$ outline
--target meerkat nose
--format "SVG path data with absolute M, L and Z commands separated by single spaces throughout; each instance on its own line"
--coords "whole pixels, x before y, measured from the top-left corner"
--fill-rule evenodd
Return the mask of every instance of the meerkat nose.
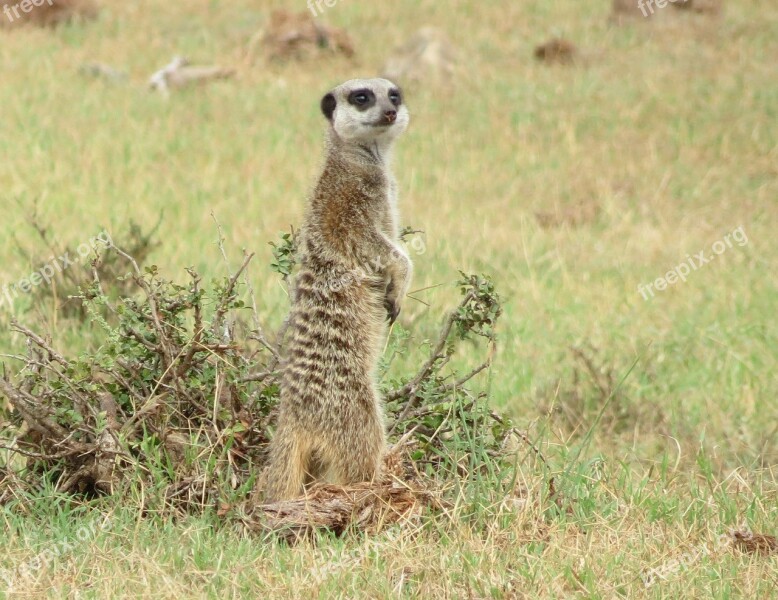
M 385 118 L 388 123 L 393 123 L 396 121 L 397 117 L 397 111 L 395 110 L 387 110 L 384 114 Z

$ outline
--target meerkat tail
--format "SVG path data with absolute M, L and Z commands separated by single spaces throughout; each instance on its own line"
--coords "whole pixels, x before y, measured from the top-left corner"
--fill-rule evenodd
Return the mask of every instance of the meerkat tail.
M 271 449 L 270 466 L 268 472 L 267 486 L 265 492 L 265 502 L 273 502 L 287 500 L 300 496 L 303 492 L 307 473 L 308 454 L 306 444 L 303 444 L 298 435 L 287 433 L 283 429 L 279 429 Z

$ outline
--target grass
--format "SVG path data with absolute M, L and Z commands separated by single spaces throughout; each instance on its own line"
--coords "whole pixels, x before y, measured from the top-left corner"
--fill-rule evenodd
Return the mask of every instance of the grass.
M 348 28 L 358 41 L 357 65 L 341 59 L 287 67 L 242 63 L 247 41 L 279 2 L 190 1 L 185 8 L 158 0 L 109 5 L 99 22 L 49 31 L 1 32 L 0 192 L 5 209 L 0 226 L 0 286 L 17 281 L 34 269 L 15 248 L 40 249 L 26 220 L 35 201 L 56 238 L 76 245 L 106 229 L 116 235 L 132 220 L 151 228 L 164 211 L 153 263 L 180 280 L 190 264 L 211 278 L 226 274 L 211 213 L 221 222 L 234 268 L 242 247 L 260 253 L 251 273 L 265 321 L 274 328 L 283 318 L 288 300 L 270 268 L 270 241 L 299 221 L 319 166 L 324 123 L 316 107 L 323 91 L 352 75 L 375 72 L 390 47 L 427 22 L 447 30 L 461 51 L 458 78 L 443 88 L 418 86 L 407 91 L 413 122 L 397 153 L 403 221 L 425 231 L 426 252 L 415 257 L 415 284 L 425 304 L 407 301 L 402 322 L 420 342 L 433 335 L 446 308 L 454 302 L 458 270 L 491 272 L 506 303 L 496 364 L 481 381 L 494 407 L 510 415 L 540 446 L 548 465 L 521 446 L 516 498 L 494 498 L 487 481 L 461 491 L 455 512 L 369 537 L 356 535 L 290 548 L 221 527 L 216 514 L 177 522 L 131 510 L 132 503 L 106 499 L 75 503 L 46 489 L 24 502 L 25 511 L 4 511 L 2 569 L 17 568 L 54 543 L 75 539 L 82 524 L 109 514 L 112 524 L 24 579 L 22 597 L 400 597 L 770 597 L 778 584 L 777 559 L 743 554 L 715 543 L 732 526 L 775 534 L 777 527 L 776 447 L 778 342 L 775 223 L 778 218 L 778 96 L 773 59 L 778 51 L 778 7 L 768 0 L 730 3 L 721 22 L 697 18 L 615 28 L 607 25 L 608 2 L 449 3 L 403 0 L 372 5 L 342 1 L 326 11 L 325 20 Z M 177 52 L 199 61 L 241 65 L 237 79 L 163 99 L 143 90 L 145 78 Z M 741 226 L 749 239 L 647 301 L 637 290 Z M 24 322 L 49 329 L 57 346 L 79 351 L 93 343 L 90 330 L 22 297 L 14 308 Z M 532 62 L 532 46 L 557 33 L 574 40 L 589 57 L 585 67 L 550 67 Z M 77 67 L 88 60 L 101 60 L 131 73 L 127 86 L 82 79 Z M 640 575 L 691 553 L 700 556 L 646 589 Z M 541 226 L 535 213 L 566 214 L 580 210 L 595 216 L 578 225 Z M 9 332 L 10 313 L 0 305 L 0 353 L 18 351 L 20 340 Z M 393 366 L 401 374 L 420 358 L 412 353 Z M 549 498 L 550 477 L 560 489 Z

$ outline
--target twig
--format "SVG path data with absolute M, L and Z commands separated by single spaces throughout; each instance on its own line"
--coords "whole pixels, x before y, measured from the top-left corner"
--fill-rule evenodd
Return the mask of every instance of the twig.
M 256 334 L 249 334 L 248 338 L 258 342 L 264 347 L 270 351 L 276 361 L 280 359 L 279 351 L 267 341 L 261 333 Z M 282 324 L 282 329 L 278 332 L 280 337 L 283 333 L 285 328 Z M 287 323 L 285 321 L 284 325 Z
M 244 259 L 242 264 L 229 280 L 221 300 L 215 312 L 212 325 L 212 329 L 214 336 L 218 337 L 218 333 L 222 325 L 223 318 L 226 313 L 228 308 L 228 304 L 234 293 L 234 289 L 240 276 L 246 268 L 253 257 L 255 253 L 244 253 Z
M 44 460 L 56 460 L 70 456 L 76 455 L 81 453 L 81 451 L 77 449 L 70 449 L 54 454 L 46 454 L 30 452 L 17 447 L 13 447 L 2 445 L 0 445 L 0 450 L 4 450 L 32 458 Z
M 12 320 L 12 329 L 25 335 L 28 339 L 32 341 L 48 353 L 51 358 L 66 368 L 70 366 L 68 361 L 48 344 L 45 340 L 27 328 L 18 323 L 16 320 Z
M 238 379 L 238 383 L 257 382 L 261 382 L 270 377 L 279 375 L 279 371 L 261 371 L 263 372 L 253 373 Z
M 444 357 L 446 344 L 456 318 L 460 309 L 467 305 L 468 302 L 475 298 L 475 292 L 472 291 L 465 295 L 457 308 L 450 312 L 441 331 L 435 347 L 430 356 L 413 379 L 398 389 L 388 393 L 385 398 L 386 401 L 392 401 L 405 396 L 409 396 L 415 393 L 420 383 L 426 379 L 433 370 L 437 361 Z
M 133 257 L 118 247 L 114 246 L 115 251 L 125 258 L 132 266 L 135 273 L 134 279 L 138 285 L 144 292 L 149 303 L 152 320 L 155 326 L 162 350 L 162 354 L 166 364 L 164 366 L 169 369 L 172 365 L 173 361 L 172 353 L 168 347 L 164 344 L 165 332 L 160 321 L 156 296 L 144 278 L 139 266 Z
M 460 388 L 465 383 L 476 377 L 480 373 L 491 366 L 496 348 L 494 342 L 490 343 L 487 359 L 480 365 L 464 376 L 452 383 L 444 385 L 440 388 L 443 391 L 449 391 Z
M 31 427 L 62 438 L 66 437 L 67 433 L 65 429 L 49 418 L 48 410 L 41 407 L 36 403 L 36 399 L 29 394 L 12 386 L 8 381 L 0 378 L 0 390 L 21 414 Z M 47 414 L 41 414 L 41 411 L 46 411 Z
M 193 337 L 189 343 L 190 347 L 180 364 L 177 370 L 177 376 L 183 376 L 188 372 L 192 365 L 194 357 L 204 329 L 202 318 L 201 302 L 194 302 L 194 318 Z M 197 295 L 201 281 L 201 277 L 191 269 L 187 269 L 187 271 L 193 279 L 192 288 L 193 295 Z

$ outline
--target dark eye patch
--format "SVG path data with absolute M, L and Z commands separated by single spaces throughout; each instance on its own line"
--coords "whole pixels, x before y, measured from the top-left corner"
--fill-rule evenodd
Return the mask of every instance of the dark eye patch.
M 389 100 L 394 106 L 399 107 L 403 103 L 403 99 L 401 90 L 395 88 L 389 91 Z
M 349 93 L 348 98 L 348 102 L 359 110 L 366 110 L 375 105 L 376 101 L 376 97 L 372 90 L 368 89 L 358 89 Z

